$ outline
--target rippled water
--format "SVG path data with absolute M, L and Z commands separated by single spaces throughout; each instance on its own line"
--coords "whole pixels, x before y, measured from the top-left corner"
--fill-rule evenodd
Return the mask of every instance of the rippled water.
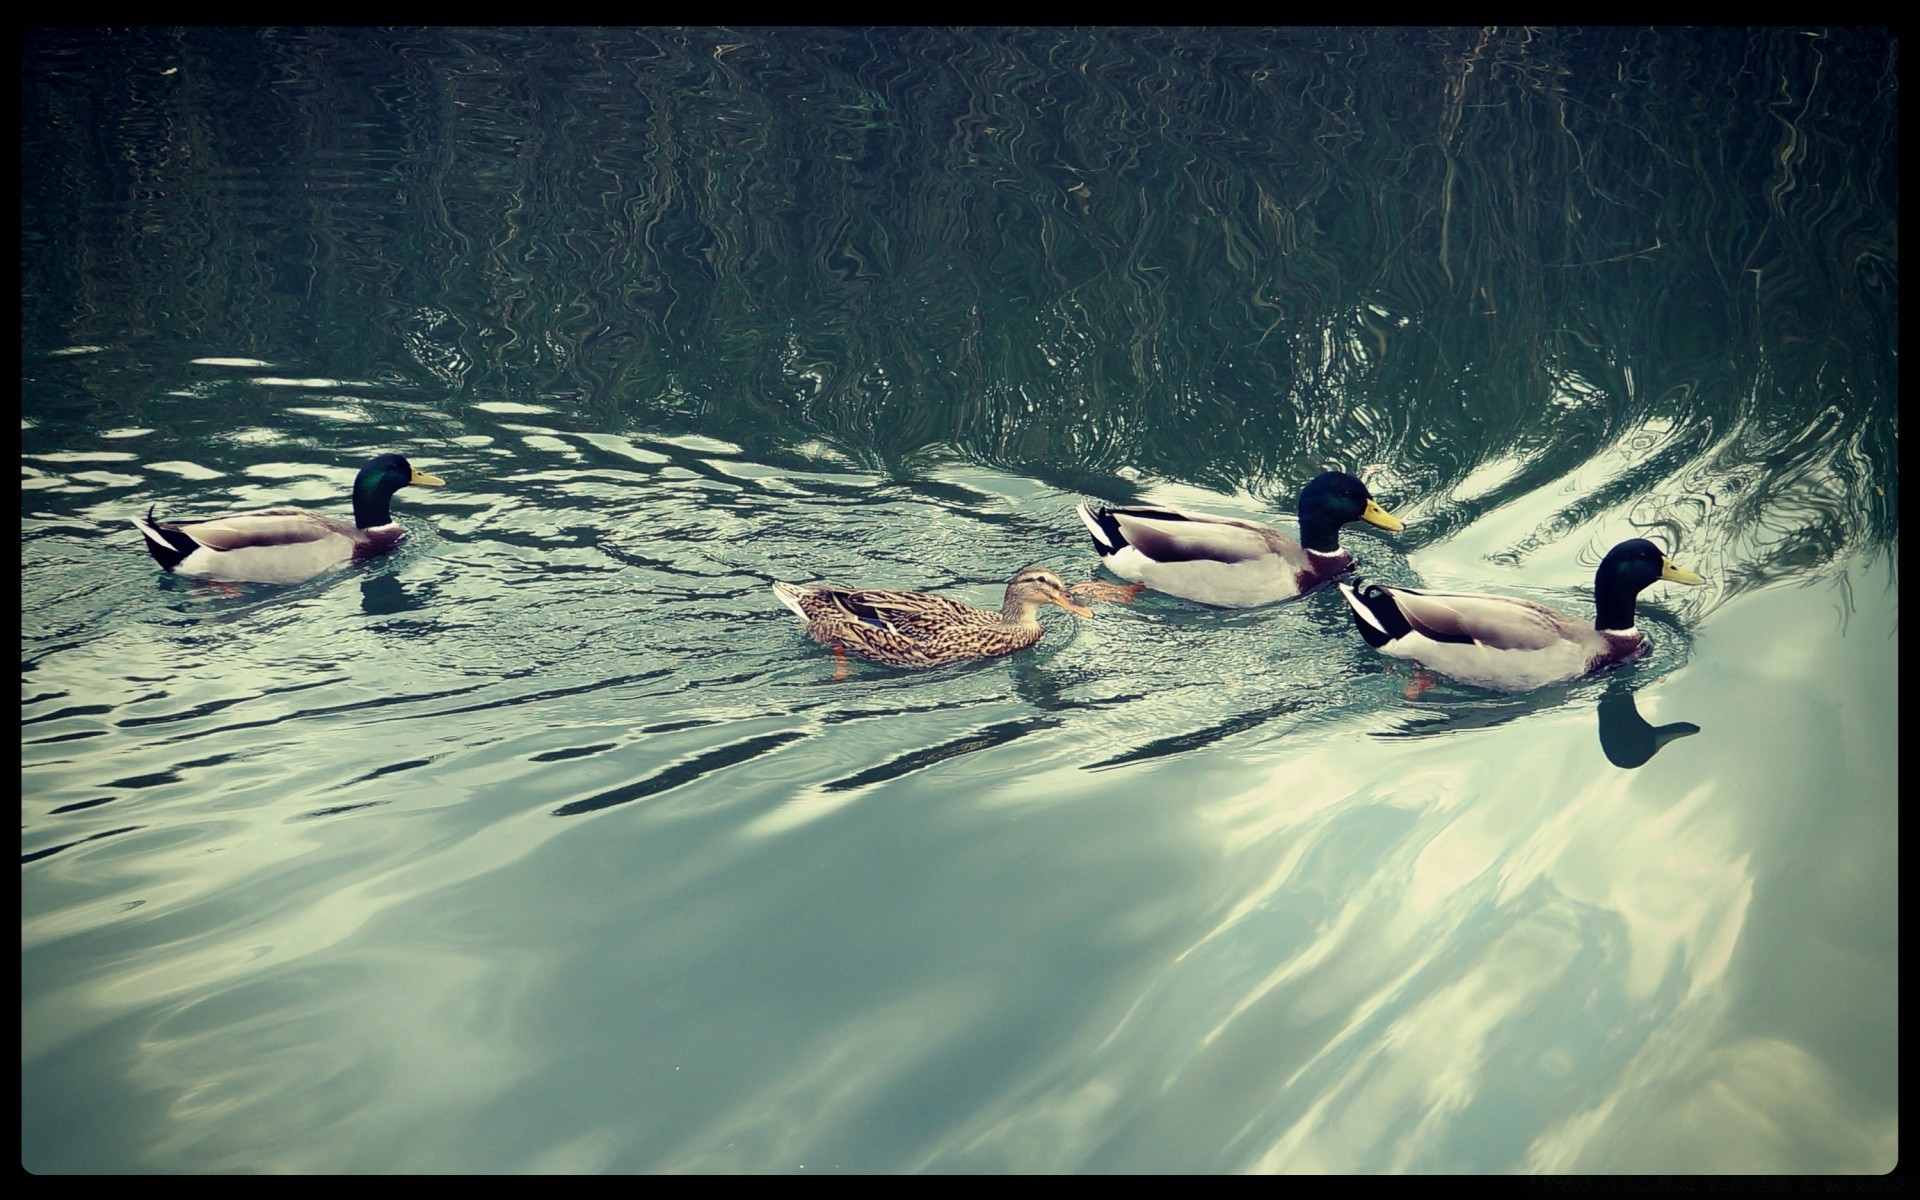
M 23 93 L 22 1162 L 33 1171 L 687 1171 L 1880 1172 L 1897 1161 L 1897 42 L 1879 30 L 237 31 L 31 32 Z M 1408 529 L 1344 535 L 1370 578 L 1524 594 L 1582 614 L 1604 549 L 1647 535 L 1711 583 L 1642 597 L 1653 656 L 1611 677 L 1506 697 L 1447 683 L 1425 693 L 1357 637 L 1338 595 L 1231 613 L 1151 594 L 1081 621 L 1052 608 L 1034 650 L 919 675 L 858 663 L 844 683 L 766 588 L 772 578 L 925 588 L 990 606 L 1023 563 L 1096 576 L 1075 503 L 1148 499 L 1290 525 L 1298 486 L 1329 466 L 1358 472 Z M 448 481 L 395 497 L 410 538 L 394 556 L 291 587 L 210 584 L 158 572 L 128 516 L 296 502 L 344 514 L 356 466 L 390 449 Z

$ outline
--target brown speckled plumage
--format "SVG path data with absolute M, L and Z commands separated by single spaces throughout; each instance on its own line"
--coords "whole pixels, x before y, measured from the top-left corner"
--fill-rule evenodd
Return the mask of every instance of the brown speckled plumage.
M 926 593 L 878 589 L 847 589 L 773 582 L 774 593 L 805 622 L 808 634 L 818 641 L 893 667 L 924 668 L 1007 654 L 1033 644 L 1044 633 L 1035 613 L 1042 604 L 1056 604 L 1084 617 L 1091 611 L 1072 602 L 1058 575 L 1046 568 L 1032 564 L 1018 572 L 1009 583 L 1001 611 L 987 611 Z

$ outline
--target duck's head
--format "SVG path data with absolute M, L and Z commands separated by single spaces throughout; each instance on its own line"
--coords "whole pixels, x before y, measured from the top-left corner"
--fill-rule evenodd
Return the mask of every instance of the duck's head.
M 1640 592 L 1655 582 L 1666 581 L 1692 586 L 1702 585 L 1707 581 L 1699 575 L 1675 564 L 1651 541 L 1635 538 L 1618 543 L 1601 561 L 1595 577 L 1596 627 L 1603 629 L 1628 629 L 1634 626 L 1634 601 Z
M 1308 549 L 1328 553 L 1338 550 L 1338 529 L 1357 519 L 1391 532 L 1401 532 L 1404 524 L 1374 500 L 1360 479 L 1345 472 L 1329 471 L 1319 475 L 1304 487 L 1299 497 L 1298 514 L 1303 545 Z
M 357 526 L 365 528 L 388 524 L 391 520 L 390 499 L 400 487 L 411 485 L 434 487 L 445 486 L 444 480 L 413 467 L 405 457 L 398 454 L 383 454 L 369 461 L 359 474 L 354 485 L 353 497 Z
M 1058 575 L 1044 566 L 1033 564 L 1021 569 L 1009 582 L 1005 596 L 1004 611 L 1028 613 L 1042 604 L 1055 604 L 1079 616 L 1085 617 L 1093 615 L 1091 608 L 1075 603 Z
M 383 454 L 373 459 L 361 470 L 355 490 L 368 487 L 370 481 L 389 495 L 400 487 L 410 485 L 437 487 L 445 486 L 444 480 L 413 467 L 407 458 L 398 454 Z

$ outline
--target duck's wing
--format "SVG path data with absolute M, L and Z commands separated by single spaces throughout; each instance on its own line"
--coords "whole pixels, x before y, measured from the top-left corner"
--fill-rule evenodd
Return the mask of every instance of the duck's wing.
M 1163 508 L 1134 507 L 1103 510 L 1125 541 L 1154 563 L 1209 562 L 1236 564 L 1297 550 L 1293 543 L 1271 528 L 1240 519 Z
M 162 527 L 179 531 L 208 549 L 224 551 L 303 545 L 336 536 L 352 536 L 356 532 L 352 524 L 299 508 L 277 508 L 198 519 L 173 520 L 162 523 Z
M 1568 619 L 1548 607 L 1528 600 L 1475 594 L 1432 592 L 1403 588 L 1383 589 L 1415 632 L 1436 642 L 1478 645 L 1497 650 L 1541 650 L 1568 640 Z
M 948 626 L 967 619 L 977 611 L 955 601 L 919 592 L 876 589 L 847 590 L 823 589 L 819 594 L 830 603 L 839 617 L 906 637 L 912 637 L 931 627 Z

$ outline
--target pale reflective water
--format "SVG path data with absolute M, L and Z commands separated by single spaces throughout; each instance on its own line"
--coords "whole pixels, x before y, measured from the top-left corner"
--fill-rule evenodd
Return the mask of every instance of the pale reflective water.
M 34 1171 L 680 1171 L 1881 1172 L 1897 1161 L 1897 549 L 1894 44 L 1861 31 L 141 32 L 30 35 L 24 98 L 22 1162 Z M 1323 466 L 1357 470 L 1409 529 L 1345 535 L 1370 577 L 1517 593 L 1586 613 L 1594 564 L 1621 537 L 1653 536 L 1712 586 L 1649 590 L 1639 609 L 1655 653 L 1621 674 L 1514 697 L 1446 684 L 1409 699 L 1409 674 L 1358 639 L 1337 594 L 1236 613 L 1151 595 L 1080 620 L 1049 608 L 1040 645 L 1008 659 L 914 675 L 858 663 L 845 683 L 766 588 L 773 577 L 924 588 L 991 605 L 1020 564 L 1096 574 L 1074 504 L 1146 498 L 1291 524 L 1292 494 Z M 200 583 L 158 572 L 127 516 L 293 501 L 344 514 L 354 469 L 390 449 L 448 481 L 395 497 L 411 539 L 392 557 L 291 588 Z

